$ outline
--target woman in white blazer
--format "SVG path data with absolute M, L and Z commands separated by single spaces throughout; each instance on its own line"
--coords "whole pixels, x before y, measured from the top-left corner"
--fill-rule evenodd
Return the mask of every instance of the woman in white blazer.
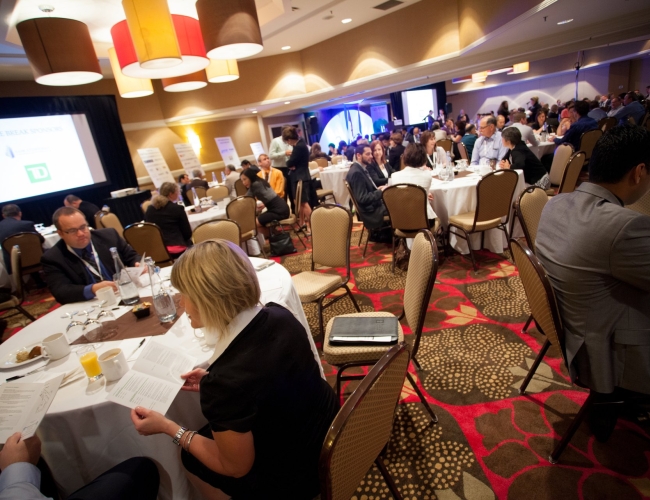
M 404 153 L 404 159 L 405 167 L 403 170 L 393 173 L 390 179 L 390 185 L 405 184 L 413 184 L 424 188 L 428 195 L 429 202 L 427 205 L 427 217 L 431 222 L 437 217 L 431 205 L 434 196 L 430 193 L 430 188 L 432 180 L 432 172 L 425 166 L 426 160 L 426 152 L 425 147 L 421 144 L 409 144 Z

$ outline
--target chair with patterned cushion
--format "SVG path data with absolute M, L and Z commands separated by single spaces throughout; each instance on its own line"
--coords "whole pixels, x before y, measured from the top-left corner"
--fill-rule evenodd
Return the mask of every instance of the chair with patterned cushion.
M 607 117 L 600 120 L 599 120 L 598 124 L 598 128 L 604 133 L 610 129 L 616 126 L 617 122 L 616 118 L 614 117 Z
M 484 244 L 484 232 L 491 229 L 501 229 L 508 237 L 508 220 L 510 216 L 513 196 L 519 179 L 518 174 L 512 170 L 498 170 L 486 175 L 480 180 L 477 186 L 477 202 L 475 211 L 460 214 L 449 217 L 449 224 L 447 230 L 447 241 L 449 241 L 449 235 L 453 234 L 466 240 L 475 273 L 478 269 L 471 245 L 470 234 L 481 232 L 481 249 Z M 451 228 L 456 229 L 452 234 Z
M 1 243 L 6 255 L 10 256 L 14 246 L 19 245 L 21 256 L 21 269 L 22 275 L 38 272 L 42 270 L 41 259 L 44 252 L 42 247 L 43 237 L 39 234 L 31 232 L 21 232 L 8 237 Z M 7 269 L 13 274 L 13 267 Z
M 315 161 L 318 167 L 320 167 L 324 168 L 328 166 L 328 162 L 327 158 L 323 158 L 321 156 L 320 158 L 316 158 Z
M 650 216 L 650 191 L 649 191 L 637 201 L 633 204 L 625 206 L 627 208 L 646 215 Z
M 152 200 L 150 199 L 149 200 L 145 200 L 141 205 L 141 208 L 143 212 L 145 215 L 148 208 L 151 204 Z
M 120 237 L 124 237 L 123 236 L 124 229 L 118 217 L 114 214 L 110 212 L 102 212 L 100 216 L 100 222 L 104 228 L 112 228 L 116 230 Z
M 215 187 L 209 188 L 206 193 L 206 197 L 211 197 L 214 203 L 216 203 L 224 199 L 230 195 L 227 187 L 223 185 L 220 185 Z
M 226 212 L 227 218 L 236 222 L 240 226 L 241 232 L 241 243 L 245 243 L 257 237 L 256 210 L 256 202 L 255 198 L 248 196 L 240 196 L 226 205 Z M 263 248 L 260 249 L 263 255 L 266 259 L 266 255 Z M 246 243 L 246 250 L 248 254 L 248 246 Z
M 319 463 L 321 500 L 350 500 L 374 463 L 382 474 L 394 498 L 401 500 L 402 497 L 384 462 L 383 453 L 391 437 L 395 412 L 409 364 L 409 349 L 403 342 L 385 351 L 338 413 L 331 425 L 322 448 Z
M 297 217 L 294 213 L 290 213 L 289 218 L 277 222 L 285 231 L 294 232 L 305 249 L 307 248 L 301 236 L 301 235 L 308 239 L 304 229 L 299 226 Z M 302 181 L 298 181 L 296 187 L 295 206 L 297 207 L 301 206 L 302 194 Z M 272 222 L 266 225 L 267 228 L 272 228 L 276 222 Z M 285 178 L 285 193 L 287 183 Z
M 96 229 L 100 229 L 104 228 L 104 227 L 101 222 L 101 216 L 103 212 L 101 209 L 100 211 L 96 212 L 94 216 L 94 221 L 95 227 Z
M 405 318 L 412 332 L 412 358 L 415 364 L 419 368 L 416 357 L 426 317 L 429 302 L 438 270 L 438 252 L 434 237 L 429 230 L 423 229 L 417 233 L 413 243 L 406 280 L 403 299 L 403 310 L 399 319 Z M 323 357 L 329 364 L 338 368 L 336 387 L 337 395 L 341 395 L 341 381 L 359 379 L 360 375 L 343 375 L 344 371 L 351 367 L 370 366 L 383 356 L 387 349 L 387 346 L 370 346 L 366 345 L 348 346 L 331 345 L 329 338 L 335 317 L 328 322 L 323 343 Z M 435 423 L 437 418 L 411 375 L 407 374 L 409 381 Z M 378 311 L 374 312 L 357 313 L 342 315 L 338 317 L 395 317 L 389 312 Z M 402 327 L 398 322 L 398 342 L 402 342 L 404 338 Z
M 465 144 L 461 142 L 457 142 L 457 146 L 461 159 L 465 160 L 470 161 L 470 159 Z
M 221 239 L 229 241 L 241 247 L 241 232 L 239 224 L 233 220 L 226 219 L 224 220 L 214 220 L 205 222 L 199 225 L 192 233 L 192 240 L 194 244 L 197 244 L 210 239 Z
M 11 248 L 10 255 L 12 274 L 15 291 L 11 295 L 10 299 L 0 304 L 0 311 L 4 311 L 12 309 L 16 309 L 33 322 L 37 319 L 22 307 L 25 297 L 24 287 L 22 277 L 21 251 L 18 245 L 16 245 Z
M 248 191 L 248 190 L 244 185 L 241 179 L 237 179 L 234 184 L 234 186 L 237 197 L 245 196 Z
M 339 205 L 323 204 L 314 209 L 311 216 L 312 242 L 312 256 L 311 271 L 302 272 L 292 277 L 293 282 L 303 304 L 316 302 L 318 306 L 319 326 L 319 337 L 323 336 L 323 310 L 331 306 L 347 295 L 351 299 L 356 310 L 361 311 L 348 286 L 351 277 L 350 264 L 350 243 L 352 224 L 352 216 L 349 210 Z M 346 273 L 343 278 L 339 274 L 325 273 L 315 271 L 316 266 L 327 267 L 335 269 L 344 268 Z M 324 305 L 325 299 L 340 288 L 345 289 L 345 293 L 331 299 Z
M 579 151 L 571 156 L 564 171 L 563 177 L 557 194 L 570 193 L 574 191 L 579 177 L 585 162 L 586 155 L 583 151 Z
M 365 221 L 364 221 L 354 194 L 348 182 L 344 181 L 346 188 L 347 189 L 353 204 L 357 218 L 363 224 L 361 233 L 359 237 L 359 242 L 357 246 L 360 247 L 362 243 L 364 231 L 368 231 L 368 237 L 365 244 L 363 253 L 363 257 L 365 257 L 370 235 L 370 229 L 366 227 Z M 384 218 L 384 222 L 390 222 L 389 216 L 387 214 Z
M 581 135 L 579 151 L 583 151 L 585 154 L 585 164 L 588 164 L 592 154 L 594 148 L 598 140 L 602 137 L 603 133 L 602 129 L 596 129 L 585 132 Z
M 560 144 L 555 151 L 549 173 L 549 178 L 552 186 L 558 186 L 560 185 L 567 165 L 570 158 L 574 151 L 572 144 Z M 555 195 L 555 188 L 553 187 L 545 191 L 551 196 Z
M 340 163 L 344 160 L 345 157 L 342 155 L 336 155 L 332 156 L 332 165 L 336 165 Z
M 162 232 L 156 224 L 144 222 L 130 224 L 124 230 L 124 238 L 133 248 L 141 256 L 145 254 L 153 259 L 157 266 L 162 267 L 166 267 L 173 264 L 173 259 L 169 253 L 164 243 Z
M 446 153 L 453 154 L 453 141 L 449 139 L 443 139 L 436 142 L 436 146 L 442 148 Z

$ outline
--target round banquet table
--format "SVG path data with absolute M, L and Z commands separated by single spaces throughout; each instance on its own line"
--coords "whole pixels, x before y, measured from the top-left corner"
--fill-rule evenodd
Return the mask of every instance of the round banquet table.
M 337 203 L 345 207 L 349 207 L 350 197 L 348 191 L 345 185 L 345 180 L 349 170 L 349 166 L 341 167 L 336 165 L 324 168 L 319 175 L 324 190 L 333 190 Z
M 122 461 L 135 456 L 146 456 L 155 460 L 162 475 L 158 499 L 187 499 L 201 498 L 187 479 L 176 448 L 167 435 L 140 436 L 135 430 L 131 421 L 129 408 L 105 400 L 115 383 L 100 383 L 97 392 L 91 391 L 87 380 L 84 376 L 68 385 L 62 384 L 37 432 L 43 443 L 42 454 L 49 465 L 57 483 L 66 496 Z M 275 302 L 289 309 L 305 328 L 316 360 L 321 365 L 298 294 L 294 287 L 289 272 L 278 263 L 258 272 L 262 303 Z M 56 332 L 64 332 L 70 319 L 62 318 L 64 313 L 81 310 L 98 301 L 93 300 L 85 303 L 67 304 L 40 318 L 0 345 L 0 359 L 16 349 L 33 344 Z M 182 314 L 167 333 L 154 337 L 157 341 L 197 358 L 197 366 L 206 367 L 213 350 L 195 336 L 186 315 Z M 200 409 L 198 393 L 179 391 L 166 416 L 191 429 L 198 429 L 206 423 Z M 63 359 L 51 362 L 43 372 L 34 374 L 19 380 L 24 381 L 43 379 L 59 373 L 69 373 L 80 365 L 74 352 Z M 136 356 L 129 356 L 139 345 L 141 338 L 95 344 L 98 354 L 116 347 L 123 349 L 131 367 L 141 349 L 136 352 Z M 44 361 L 40 360 L 22 368 L 0 371 L 2 383 L 9 377 L 24 374 L 44 365 Z M 115 312 L 116 315 L 129 314 L 130 307 L 126 306 Z M 141 289 L 141 296 L 150 296 L 151 292 L 148 286 Z M 262 259 L 250 258 L 254 265 L 266 261 Z M 170 267 L 161 270 L 164 276 L 170 276 Z
M 434 177 L 429 191 L 433 194 L 433 208 L 443 227 L 447 229 L 449 221 L 449 217 L 476 210 L 477 192 L 476 186 L 481 178 L 480 174 L 471 174 L 461 178 L 456 178 L 448 182 L 444 182 Z M 506 235 L 500 229 L 493 229 L 485 231 L 484 242 L 484 247 L 492 252 L 501 254 L 508 245 Z M 452 234 L 450 236 L 450 245 L 461 254 L 469 254 L 469 249 L 465 240 L 457 237 Z M 513 198 L 513 202 L 526 187 L 524 180 L 523 171 L 515 170 L 519 175 Z M 470 235 L 472 249 L 479 249 L 481 241 L 481 232 Z
M 192 231 L 194 231 L 199 225 L 203 223 L 211 220 L 222 219 L 226 219 L 226 212 L 225 208 L 221 208 L 216 205 L 208 209 L 204 209 L 202 213 L 191 213 L 190 210 L 195 207 L 186 207 L 186 210 Z
M 540 142 L 538 146 L 534 146 L 530 145 L 529 147 L 532 152 L 539 158 L 548 154 L 553 154 L 557 145 L 551 141 L 547 141 L 545 142 Z

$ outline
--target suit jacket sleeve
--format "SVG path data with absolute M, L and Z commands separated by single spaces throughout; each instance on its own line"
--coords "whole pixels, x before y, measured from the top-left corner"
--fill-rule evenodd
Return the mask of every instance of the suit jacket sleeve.
M 183 207 L 178 205 L 174 205 L 178 208 L 174 209 L 178 212 L 178 222 L 180 231 L 182 235 L 185 240 L 190 240 L 192 236 L 192 229 L 188 219 L 188 217 Z M 129 246 L 134 253 L 135 251 Z
M 612 275 L 618 279 L 642 290 L 650 291 L 650 275 L 647 271 L 650 267 L 650 217 L 639 215 L 623 226 L 614 241 L 610 256 L 610 263 Z
M 41 261 L 47 284 L 52 294 L 58 303 L 63 304 L 86 301 L 84 294 L 84 289 L 87 283 L 81 284 L 72 282 L 69 275 L 65 272 L 64 268 L 66 265 L 63 257 L 60 252 L 56 252 L 53 248 L 52 251 L 48 251 L 42 256 Z
M 369 206 L 382 198 L 382 191 L 378 190 L 368 190 L 365 179 L 363 178 L 364 174 L 360 172 L 356 171 L 348 175 L 347 179 L 358 203 L 364 206 Z

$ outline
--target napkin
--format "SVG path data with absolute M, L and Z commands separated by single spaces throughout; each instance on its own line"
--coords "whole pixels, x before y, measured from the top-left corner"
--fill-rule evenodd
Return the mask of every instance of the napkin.
M 71 384 L 75 382 L 84 378 L 85 374 L 82 367 L 78 365 L 75 369 L 65 372 L 64 377 L 59 387 L 60 388 Z

